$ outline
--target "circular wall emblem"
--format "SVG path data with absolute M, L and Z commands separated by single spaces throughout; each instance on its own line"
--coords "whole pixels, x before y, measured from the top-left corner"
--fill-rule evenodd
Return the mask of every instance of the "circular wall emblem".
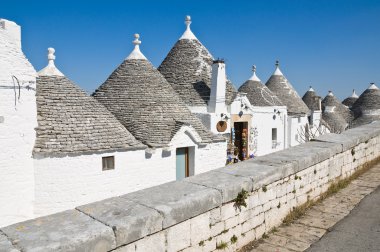
M 220 132 L 225 132 L 227 128 L 227 122 L 223 121 L 219 121 L 216 126 L 217 131 Z

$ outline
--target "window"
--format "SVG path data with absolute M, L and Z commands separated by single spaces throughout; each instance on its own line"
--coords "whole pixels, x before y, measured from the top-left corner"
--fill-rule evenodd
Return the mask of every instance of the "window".
M 275 149 L 277 146 L 277 128 L 272 128 L 272 149 Z
M 277 128 L 272 128 L 272 141 L 277 141 Z
M 102 157 L 102 169 L 103 171 L 108 170 L 110 170 L 115 169 L 114 164 L 115 163 L 114 160 L 114 156 L 108 156 L 106 157 Z
M 298 123 L 301 123 L 301 117 L 298 117 Z

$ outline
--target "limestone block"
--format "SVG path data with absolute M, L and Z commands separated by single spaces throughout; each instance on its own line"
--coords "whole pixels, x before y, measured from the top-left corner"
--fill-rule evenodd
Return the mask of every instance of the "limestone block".
M 235 199 L 240 192 L 244 189 L 246 191 L 251 192 L 253 184 L 251 179 L 246 177 L 237 176 L 219 172 L 209 171 L 211 172 L 206 172 L 198 175 L 189 177 L 183 180 L 184 181 L 200 185 L 207 186 L 205 187 L 213 188 L 221 192 L 223 199 L 223 203 L 225 203 Z
M 3 228 L 2 231 L 9 237 L 24 251 L 106 251 L 114 249 L 116 245 L 114 234 L 111 228 L 76 210 L 69 210 L 63 212 L 19 223 Z
M 256 237 L 255 230 L 256 229 L 252 229 L 245 233 L 242 233 L 240 237 L 238 239 L 238 247 L 240 247 L 240 248 L 246 245 L 252 241 L 254 241 Z
M 5 235 L 4 235 L 0 233 L 0 251 L 4 251 L 5 252 L 5 251 L 14 252 L 20 252 L 19 250 L 15 248 Z
M 190 238 L 191 244 L 192 246 L 196 246 L 200 243 L 199 242 L 211 236 L 210 223 L 210 212 L 206 212 L 205 214 L 202 214 L 191 219 L 190 220 L 190 227 L 191 233 Z
M 264 223 L 265 217 L 264 213 L 262 213 L 252 218 L 241 224 L 242 231 L 243 233 L 248 232 L 248 231 L 253 229 Z
M 259 199 L 258 192 L 259 191 L 255 191 L 249 195 L 247 199 L 247 204 L 249 209 L 251 209 L 257 206 L 262 204 Z
M 165 252 L 167 251 L 166 244 L 165 231 L 160 231 L 160 232 L 153 234 L 135 242 L 136 246 L 136 252 L 143 252 L 150 251 L 161 252 Z
M 210 237 L 214 237 L 221 233 L 224 229 L 225 230 L 224 222 L 219 222 L 217 223 L 216 223 L 210 227 Z
M 256 227 L 255 230 L 256 240 L 260 239 L 265 232 L 266 228 L 265 229 L 265 224 L 266 223 L 262 224 Z
M 191 229 L 190 225 L 191 221 L 189 220 L 173 226 L 167 229 L 167 251 L 178 251 L 190 246 Z
M 164 216 L 163 224 L 163 228 L 168 227 L 206 212 L 221 205 L 222 199 L 221 193 L 217 190 L 198 185 L 193 184 L 182 181 L 175 181 L 135 192 L 121 196 L 124 198 L 129 199 L 140 204 L 153 208 L 159 211 Z
M 221 208 L 221 218 L 222 220 L 226 220 L 239 214 L 240 213 L 238 209 L 234 206 L 234 203 L 230 203 L 223 205 Z
M 213 225 L 216 223 L 221 221 L 221 207 L 217 207 L 219 208 L 212 209 L 210 212 L 210 224 Z
M 259 195 L 258 193 L 259 200 L 261 204 L 264 204 L 270 201 L 275 199 L 276 197 L 276 190 L 274 188 L 270 188 L 270 189 L 264 187 L 259 190 Z
M 116 197 L 101 201 L 78 207 L 77 207 L 80 211 L 113 228 L 116 236 L 116 242 L 117 246 L 130 243 L 150 234 L 160 231 L 162 228 L 163 217 L 155 210 L 138 204 L 124 198 Z
M 136 250 L 136 243 L 133 243 L 129 244 L 125 246 L 120 247 L 113 251 L 116 252 L 135 252 Z
M 240 218 L 239 215 L 237 216 L 235 216 L 226 220 L 225 221 L 225 228 L 228 229 L 229 229 L 238 225 L 239 223 Z

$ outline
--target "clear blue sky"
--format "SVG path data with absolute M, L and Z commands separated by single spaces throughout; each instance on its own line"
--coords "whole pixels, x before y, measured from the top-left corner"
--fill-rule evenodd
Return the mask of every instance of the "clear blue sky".
M 330 89 L 341 99 L 349 95 L 354 87 L 360 93 L 367 88 L 370 82 L 380 83 L 380 1 L 359 0 L 355 1 L 346 0 L 290 1 L 223 1 L 120 1 L 20 1 L 3 1 L 0 5 L 0 17 L 12 20 L 22 26 L 23 50 L 38 71 L 46 65 L 47 47 L 55 47 L 57 57 L 56 64 L 63 73 L 87 91 L 93 91 L 101 84 L 132 50 L 133 33 L 140 33 L 142 42 L 141 50 L 157 68 L 184 30 L 184 15 L 191 15 L 193 32 L 215 57 L 226 58 L 228 76 L 238 88 L 250 76 L 252 64 L 257 64 L 258 76 L 265 82 L 273 72 L 275 59 L 280 60 L 282 70 L 302 97 L 310 84 L 323 98 Z

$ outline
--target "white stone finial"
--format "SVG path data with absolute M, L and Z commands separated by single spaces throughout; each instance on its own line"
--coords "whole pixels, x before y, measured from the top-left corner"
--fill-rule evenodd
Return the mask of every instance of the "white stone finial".
M 334 96 L 334 95 L 332 91 L 328 91 L 328 96 Z
M 146 61 L 146 58 L 142 53 L 140 50 L 139 46 L 141 43 L 140 39 L 139 41 L 140 35 L 136 33 L 135 35 L 134 33 L 134 38 L 135 38 L 132 43 L 135 45 L 134 49 L 126 59 L 128 60 L 131 59 L 145 59 Z
M 370 83 L 370 87 L 369 85 L 368 89 L 376 89 L 374 90 L 380 89 L 374 84 L 376 83 Z
M 275 73 L 274 71 L 273 75 L 283 75 L 280 69 L 279 68 L 279 60 L 276 60 L 275 67 L 276 65 Z
M 48 48 L 48 65 L 37 73 L 40 76 L 64 76 L 56 67 L 54 62 L 56 58 L 57 57 L 53 54 L 55 53 L 55 49 L 53 48 Z
M 356 93 L 354 88 L 353 91 L 353 92 L 351 96 L 353 98 L 358 98 L 359 97 Z
M 192 32 L 190 28 L 191 22 L 192 24 L 191 19 L 191 18 L 188 14 L 185 18 L 186 29 L 182 36 L 181 35 L 180 40 L 185 39 L 195 39 L 195 40 L 197 39 L 193 33 Z
M 252 76 L 249 80 L 256 81 L 260 82 L 261 80 L 257 77 L 256 72 L 256 65 L 253 65 L 252 68 L 253 75 Z
M 314 92 L 314 88 L 313 90 L 312 86 L 308 86 L 310 87 L 308 91 Z

